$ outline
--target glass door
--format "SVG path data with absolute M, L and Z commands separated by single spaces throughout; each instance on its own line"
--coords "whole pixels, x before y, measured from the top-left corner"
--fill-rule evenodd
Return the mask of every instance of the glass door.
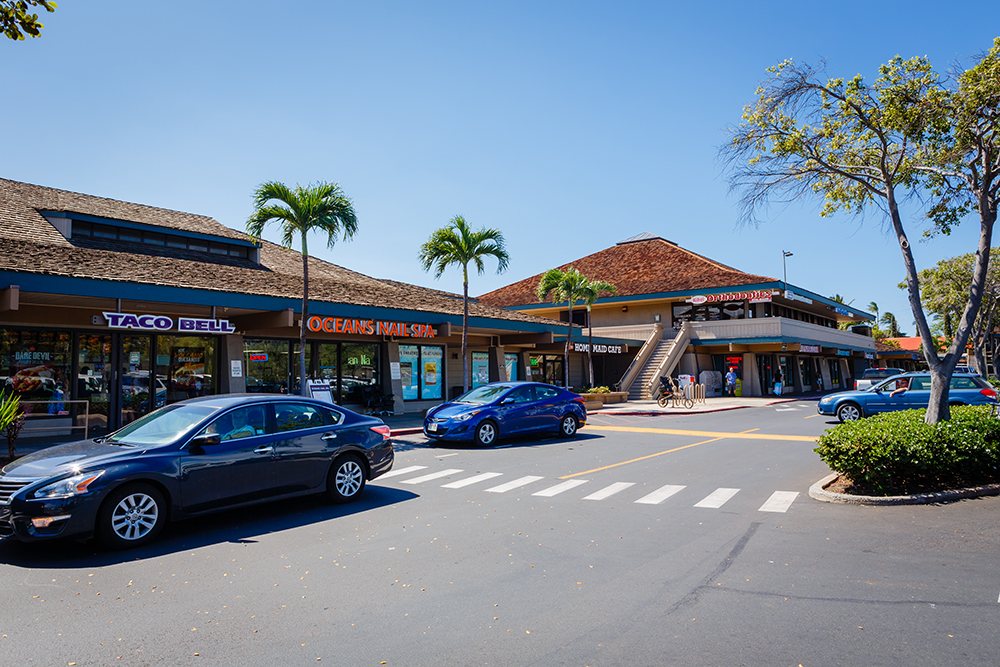
M 127 424 L 151 411 L 152 382 L 156 379 L 151 370 L 151 338 L 147 336 L 139 336 L 123 335 L 122 339 L 121 380 L 121 425 Z M 165 397 L 166 387 L 161 381 L 157 381 L 162 387 L 162 393 Z
M 77 366 L 77 398 L 87 400 L 89 404 L 89 428 L 98 435 L 108 432 L 110 426 L 112 379 L 112 336 L 108 334 L 93 335 L 81 334 L 79 338 Z

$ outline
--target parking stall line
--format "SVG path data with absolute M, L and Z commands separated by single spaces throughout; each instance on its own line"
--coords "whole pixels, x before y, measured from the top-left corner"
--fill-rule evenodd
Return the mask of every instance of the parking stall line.
M 487 472 L 467 478 L 443 485 L 442 488 L 446 488 L 457 489 L 500 476 L 504 473 L 491 472 Z
M 568 481 L 558 484 L 533 494 L 533 496 L 552 497 L 560 493 L 564 492 L 581 485 L 588 483 L 588 480 L 568 480 Z
M 603 500 L 609 497 L 634 485 L 636 483 L 628 482 L 616 482 L 602 489 L 583 498 L 583 500 Z
M 454 474 L 464 472 L 460 469 L 446 469 L 446 470 L 435 472 L 418 477 L 402 481 L 403 484 L 418 484 Z
M 732 488 L 719 488 L 702 500 L 694 505 L 694 507 L 707 508 L 711 508 L 715 509 L 719 508 L 740 491 L 740 489 Z
M 685 488 L 685 486 L 671 485 L 666 485 L 653 492 L 635 501 L 636 504 L 657 504 L 661 503 L 673 495 Z
M 760 507 L 759 511 L 764 512 L 777 512 L 782 513 L 786 512 L 792 503 L 800 493 L 797 492 L 775 491 L 765 503 Z
M 499 493 L 503 493 L 526 485 L 545 478 L 541 476 L 525 476 L 486 490 L 484 492 Z
M 414 465 L 404 468 L 392 470 L 378 477 L 377 480 L 381 481 L 382 480 L 393 477 L 407 474 L 421 470 L 426 468 L 427 466 Z

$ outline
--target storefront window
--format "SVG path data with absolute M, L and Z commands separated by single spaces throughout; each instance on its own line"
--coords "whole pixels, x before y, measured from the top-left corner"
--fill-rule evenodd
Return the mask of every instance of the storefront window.
M 89 426 L 100 431 L 106 430 L 110 426 L 109 417 L 112 339 L 110 335 L 97 335 L 81 334 L 78 343 L 78 356 L 77 399 L 89 401 Z
M 289 361 L 289 341 L 285 340 L 263 339 L 244 339 L 244 357 L 246 372 L 246 388 L 249 393 L 288 393 Z
M 381 381 L 379 369 L 379 345 L 375 343 L 346 343 L 341 343 L 342 349 L 341 357 L 342 377 L 342 397 L 345 402 L 361 403 L 361 392 L 363 387 L 381 387 Z
M 489 354 L 486 352 L 472 352 L 472 389 L 489 383 Z
M 321 343 L 317 345 L 319 349 L 318 358 L 318 366 L 317 370 L 319 379 L 331 380 L 331 385 L 336 392 L 336 381 L 337 377 L 339 344 L 335 343 Z
M 70 387 L 72 335 L 64 332 L 2 331 L 0 335 L 0 370 L 5 376 L 4 388 L 20 397 L 25 414 L 67 414 L 67 407 L 61 403 L 25 403 L 33 401 L 57 401 L 70 399 Z
M 802 378 L 803 385 L 813 385 L 813 365 L 810 357 L 799 357 L 798 360 Z
M 789 393 L 794 391 L 794 378 L 791 369 L 791 358 L 787 356 L 779 356 L 779 363 L 783 386 L 782 393 Z
M 507 371 L 507 375 L 508 381 L 514 381 L 518 380 L 518 354 L 506 353 L 505 356 L 505 364 Z
M 421 366 L 422 370 L 420 379 L 421 385 L 421 399 L 442 399 L 444 347 L 421 346 Z
M 399 345 L 400 368 L 403 396 L 403 400 L 417 400 L 419 397 L 418 367 L 419 369 L 419 346 L 413 345 Z
M 301 388 L 300 373 L 300 346 L 298 342 L 294 342 L 292 346 L 292 351 L 289 360 L 291 375 L 294 379 L 292 384 L 291 393 L 296 395 L 300 395 Z M 315 372 L 312 363 L 312 358 L 313 344 L 307 341 L 305 352 L 305 360 L 306 378 L 310 379 L 315 377 Z
M 831 383 L 834 387 L 841 387 L 841 377 L 839 359 L 829 359 L 828 362 L 830 371 Z
M 217 339 L 209 337 L 161 335 L 157 337 L 156 374 L 155 382 L 156 386 L 155 407 L 197 396 L 209 395 L 215 393 L 215 380 L 214 376 L 217 360 Z

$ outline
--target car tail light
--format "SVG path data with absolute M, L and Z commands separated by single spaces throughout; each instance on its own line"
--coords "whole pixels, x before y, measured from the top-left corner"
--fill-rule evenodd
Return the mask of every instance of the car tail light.
M 987 388 L 982 390 L 979 392 L 983 395 L 996 400 L 998 395 L 997 391 L 993 389 Z
M 370 431 L 371 430 L 382 435 L 383 437 L 383 441 L 389 439 L 391 435 L 391 430 L 387 425 L 382 425 L 376 426 L 370 427 Z
M 578 402 L 582 404 L 585 404 L 585 400 L 582 396 L 578 396 L 574 398 L 573 399 L 574 402 Z

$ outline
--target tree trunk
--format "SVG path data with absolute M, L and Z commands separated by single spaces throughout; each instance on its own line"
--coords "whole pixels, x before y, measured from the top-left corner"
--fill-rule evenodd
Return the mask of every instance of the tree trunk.
M 590 388 L 594 389 L 594 373 L 592 359 L 592 351 L 593 347 L 592 342 L 592 315 L 591 306 L 588 305 L 587 310 L 588 338 L 588 348 L 587 353 L 589 372 L 589 378 Z
M 306 232 L 302 231 L 303 285 L 302 315 L 300 325 L 300 342 L 299 359 L 300 389 L 299 393 L 302 397 L 307 395 L 306 380 L 306 338 L 308 311 L 308 254 L 306 236 Z
M 569 390 L 570 386 L 569 379 L 569 360 L 572 331 L 572 317 L 573 309 L 572 296 L 569 303 L 568 317 L 569 321 L 568 326 L 568 332 L 564 352 L 564 389 Z
M 467 344 L 468 318 L 468 279 L 467 266 L 463 266 L 463 322 L 462 345 L 463 393 L 469 392 L 469 382 Z

